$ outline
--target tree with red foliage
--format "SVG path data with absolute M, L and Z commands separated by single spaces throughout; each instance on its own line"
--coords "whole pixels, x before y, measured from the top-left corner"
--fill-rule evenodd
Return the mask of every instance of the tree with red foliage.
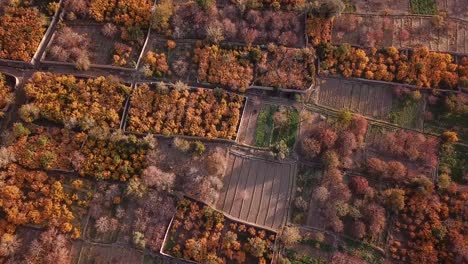
M 380 176 L 385 172 L 387 168 L 387 164 L 383 161 L 377 158 L 371 158 L 367 160 L 367 164 L 366 165 L 368 172 L 376 176 Z
M 301 149 L 304 156 L 309 159 L 312 159 L 316 157 L 320 154 L 321 150 L 321 143 L 317 140 L 313 138 L 306 138 L 301 141 Z
M 358 220 L 353 223 L 351 231 L 353 236 L 358 239 L 362 239 L 366 234 L 366 227 L 364 223 L 362 221 Z
M 386 224 L 385 209 L 381 206 L 373 202 L 369 204 L 364 208 L 365 220 L 366 220 L 369 227 L 369 233 L 373 238 L 377 238 L 383 230 Z
M 369 186 L 368 181 L 367 179 L 361 176 L 356 176 L 352 177 L 349 183 L 349 185 L 352 191 L 357 194 L 361 195 L 364 194 Z
M 357 149 L 357 144 L 356 137 L 353 133 L 348 131 L 343 131 L 339 136 L 339 141 L 338 139 L 339 145 L 339 154 L 342 156 L 347 156 L 352 155 L 353 151 Z
M 389 161 L 387 164 L 387 168 L 386 172 L 383 175 L 384 178 L 391 179 L 396 181 L 401 180 L 405 178 L 407 174 L 407 167 L 400 162 L 396 161 Z
M 328 149 L 333 148 L 338 137 L 337 133 L 331 129 L 327 127 L 322 127 L 317 130 L 319 140 L 322 142 L 322 145 L 324 149 Z

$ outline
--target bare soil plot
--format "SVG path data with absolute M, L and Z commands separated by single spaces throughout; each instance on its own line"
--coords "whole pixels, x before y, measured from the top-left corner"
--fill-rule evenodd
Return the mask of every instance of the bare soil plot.
M 248 222 L 271 228 L 277 229 L 284 223 L 286 219 L 296 165 L 291 163 L 282 163 L 251 157 L 235 152 L 230 151 L 228 165 L 224 182 L 224 186 L 217 204 L 217 208 L 232 216 Z
M 430 17 L 402 16 L 362 15 L 348 14 L 344 14 L 335 20 L 332 32 L 332 43 L 341 43 L 345 42 L 353 45 L 366 46 L 394 46 L 398 48 L 413 48 L 419 45 L 423 45 L 428 46 L 430 50 L 445 52 L 466 53 L 468 50 L 468 22 L 447 18 L 444 21 L 439 27 L 435 26 L 434 18 Z
M 253 145 L 255 142 L 255 132 L 257 121 L 257 119 L 262 107 L 262 104 L 258 98 L 249 98 L 246 100 L 244 112 L 239 128 L 238 137 L 238 142 L 249 145 Z
M 348 108 L 351 111 L 382 120 L 388 120 L 388 116 L 395 101 L 393 97 L 392 89 L 387 85 L 383 85 L 358 81 L 341 79 L 327 78 L 326 79 L 322 79 L 318 97 L 318 104 L 338 109 Z
M 79 264 L 100 263 L 124 264 L 135 263 L 142 263 L 144 257 L 144 253 L 134 249 L 126 247 L 116 246 L 109 246 L 95 245 L 86 243 L 82 248 L 80 255 Z
M 447 12 L 449 17 L 454 17 L 465 20 L 465 21 L 468 20 L 468 5 L 466 1 L 466 0 L 436 0 L 438 9 L 440 11 L 445 11 Z

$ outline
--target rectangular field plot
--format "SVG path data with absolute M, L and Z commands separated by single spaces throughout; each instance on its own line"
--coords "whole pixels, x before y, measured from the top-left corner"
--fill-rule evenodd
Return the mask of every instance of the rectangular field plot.
M 327 78 L 322 80 L 318 98 L 318 104 L 329 107 L 340 109 L 346 108 L 354 112 L 355 112 L 378 119 L 387 120 L 393 104 L 394 102 L 392 91 L 388 86 L 356 81 Z
M 296 164 L 274 162 L 261 159 L 244 156 L 235 152 L 230 152 L 229 157 L 228 166 L 224 180 L 224 188 L 218 201 L 217 208 L 236 218 L 270 228 L 277 229 L 283 224 L 286 219 L 293 181 L 296 168 Z
M 468 22 L 457 19 L 448 18 L 438 21 L 434 18 L 428 17 L 420 17 L 400 15 L 382 16 L 384 15 L 366 15 L 344 14 L 337 18 L 333 26 L 332 35 L 332 42 L 337 44 L 346 42 L 355 45 L 368 47 L 375 46 L 382 46 L 384 47 L 393 46 L 397 48 L 414 48 L 420 45 L 427 46 L 431 51 L 447 52 L 464 53 L 468 52 Z
M 107 246 L 88 244 L 84 244 L 80 253 L 79 264 L 92 263 L 112 263 L 117 264 L 138 263 L 142 263 L 144 257 L 143 253 L 137 250 L 131 248 L 118 246 Z

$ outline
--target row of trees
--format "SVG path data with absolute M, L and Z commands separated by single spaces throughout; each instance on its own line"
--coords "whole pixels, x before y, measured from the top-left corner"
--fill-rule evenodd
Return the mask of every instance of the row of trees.
M 99 22 L 112 22 L 127 27 L 148 27 L 149 25 L 151 14 L 151 9 L 153 5 L 153 2 L 149 0 L 139 1 L 141 0 L 122 0 L 116 1 L 94 0 L 66 0 L 64 3 L 65 10 L 74 16 L 85 17 L 90 17 Z
M 74 218 L 70 208 L 66 202 L 66 194 L 60 181 L 55 180 L 42 171 L 32 171 L 26 170 L 15 164 L 2 165 L 0 186 L 2 186 L 0 193 L 0 209 L 6 215 L 0 222 L 0 236 L 6 233 L 13 234 L 19 225 L 31 224 L 56 227 L 63 232 L 71 232 L 74 228 L 71 223 Z
M 260 85 L 288 89 L 296 89 L 300 90 L 308 88 L 312 84 L 315 73 L 315 50 L 310 48 L 296 49 L 290 49 L 283 47 L 277 47 L 270 43 L 268 53 L 263 53 L 261 58 L 256 67 L 257 76 L 256 80 Z
M 414 162 L 423 171 L 427 170 L 432 171 L 436 169 L 439 144 L 439 139 L 435 137 L 427 136 L 423 134 L 401 130 L 396 131 L 387 131 L 378 135 L 372 140 L 371 145 L 376 151 L 384 155 L 390 156 L 395 159 Z
M 272 259 L 272 250 L 275 239 L 275 235 L 261 229 L 247 226 L 227 219 L 219 212 L 215 211 L 210 207 L 186 200 L 182 200 L 179 205 L 169 232 L 168 252 L 175 257 L 207 263 L 223 263 L 227 260 L 236 261 L 240 263 L 244 263 L 248 260 L 255 261 L 259 263 L 266 263 Z M 183 235 L 180 242 L 181 234 L 187 233 L 187 236 Z M 230 224 L 228 228 L 224 228 L 226 224 Z
M 333 46 L 327 42 L 320 45 L 318 52 L 320 59 L 321 72 L 328 74 L 341 74 L 345 77 L 354 77 L 415 85 L 420 87 L 433 88 L 456 89 L 460 84 L 460 72 L 451 55 L 444 53 L 430 52 L 427 47 L 420 47 L 413 50 L 407 56 L 404 51 L 399 51 L 393 47 L 382 50 L 378 50 L 374 48 L 367 50 L 352 47 L 348 44 L 343 44 L 339 46 Z
M 216 43 L 224 40 L 233 41 L 241 41 L 248 44 L 257 43 L 267 43 L 272 42 L 288 46 L 295 46 L 300 43 L 303 37 L 301 33 L 302 25 L 301 19 L 302 15 L 298 12 L 291 11 L 251 10 L 242 10 L 240 7 L 233 4 L 229 4 L 219 9 L 215 5 L 205 8 L 194 2 L 189 2 L 172 6 L 160 4 L 158 10 L 167 15 L 164 20 L 155 21 L 154 27 L 162 33 L 168 34 L 175 38 L 189 38 L 206 39 Z
M 5 112 L 6 108 L 14 102 L 15 98 L 12 87 L 8 85 L 6 77 L 4 74 L 0 73 L 0 120 L 5 114 Z
M 22 106 L 23 119 L 29 123 L 39 118 L 44 118 L 48 120 L 63 124 L 70 128 L 77 127 L 87 130 L 95 126 L 118 128 L 120 124 L 120 120 L 119 113 L 127 96 L 130 92 L 130 87 L 122 83 L 118 79 L 111 76 L 92 79 L 78 79 L 71 75 L 59 75 L 50 73 L 36 72 L 25 86 L 26 93 L 31 103 Z
M 29 62 L 35 53 L 44 35 L 46 21 L 45 16 L 36 9 L 32 8 L 14 7 L 6 7 L 3 14 L 0 17 L 0 59 L 8 59 Z
M 222 49 L 214 45 L 201 48 L 202 47 L 196 47 L 195 52 L 194 60 L 198 65 L 198 80 L 202 82 L 205 81 L 210 83 L 223 85 L 228 87 L 233 90 L 243 92 L 252 84 L 254 73 L 254 66 L 248 57 L 250 53 L 246 50 L 234 50 Z
M 215 45 L 202 47 L 196 47 L 195 52 L 194 60 L 198 65 L 198 80 L 226 86 L 233 90 L 243 92 L 251 85 L 253 81 L 260 85 L 288 89 L 305 89 L 312 84 L 315 73 L 315 50 L 311 48 L 295 49 L 282 46 L 279 47 L 272 43 L 270 43 L 267 50 L 263 52 L 260 48 L 248 47 L 241 50 L 231 49 L 224 49 Z M 253 78 L 255 73 L 256 79 Z
M 73 170 L 71 153 L 79 150 L 86 137 L 85 133 L 74 133 L 66 129 L 52 128 L 48 130 L 43 127 L 32 127 L 32 129 L 25 127 L 20 123 L 14 124 L 13 132 L 16 139 L 14 143 L 7 148 L 14 156 L 17 163 L 31 169 L 52 169 Z
M 219 89 L 215 90 L 197 89 L 193 90 L 189 90 L 187 85 L 178 82 L 173 89 L 168 87 L 163 83 L 159 83 L 152 89 L 146 84 L 140 85 L 132 96 L 131 101 L 132 105 L 129 112 L 130 117 L 127 130 L 138 133 L 153 133 L 169 135 L 176 134 L 215 138 L 235 139 L 237 132 L 237 127 L 240 120 L 244 97 L 235 94 L 227 93 Z

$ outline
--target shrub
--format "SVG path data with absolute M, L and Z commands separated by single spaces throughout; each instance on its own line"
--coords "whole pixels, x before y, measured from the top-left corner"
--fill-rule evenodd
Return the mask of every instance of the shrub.
M 361 176 L 355 176 L 351 178 L 349 185 L 351 189 L 352 190 L 357 194 L 365 194 L 366 191 L 369 186 L 367 179 Z
M 441 136 L 444 141 L 450 143 L 458 142 L 459 141 L 458 136 L 456 132 L 448 131 L 444 131 Z
M 142 171 L 142 179 L 145 184 L 149 187 L 155 187 L 160 190 L 169 190 L 173 188 L 175 181 L 176 176 L 174 173 L 161 171 L 160 169 L 154 166 L 149 166 L 149 167 Z
M 107 37 L 110 38 L 112 38 L 117 34 L 118 30 L 118 29 L 114 24 L 110 23 L 106 23 L 103 27 L 102 30 L 102 34 Z
M 89 50 L 90 40 L 88 36 L 84 35 L 74 32 L 71 28 L 67 27 L 63 27 L 58 31 L 56 36 L 53 41 L 50 51 L 50 55 L 53 59 L 64 62 L 72 62 L 76 63 L 77 69 L 82 70 L 87 70 L 89 67 Z M 85 65 L 86 61 L 88 61 L 88 65 Z
M 1 147 L 0 150 L 0 169 L 2 169 L 4 168 L 11 163 L 16 161 L 16 159 L 14 153 L 9 149 L 5 147 Z
M 200 141 L 195 141 L 193 144 L 195 153 L 199 155 L 201 155 L 205 152 L 206 148 L 204 144 Z
M 383 199 L 386 206 L 388 208 L 392 211 L 396 213 L 403 209 L 405 206 L 405 191 L 401 189 L 388 189 L 383 192 Z
M 27 105 L 22 105 L 19 110 L 19 114 L 21 119 L 26 122 L 29 123 L 30 123 L 38 119 L 40 115 L 40 109 L 33 104 L 25 104 Z
M 191 149 L 190 143 L 189 141 L 182 138 L 176 137 L 175 137 L 173 141 L 174 146 L 180 151 L 186 153 Z
M 135 177 L 134 177 L 130 179 L 127 185 L 125 194 L 128 196 L 137 198 L 141 198 L 145 195 L 147 191 L 147 187 L 139 178 Z
M 284 228 L 281 238 L 282 242 L 288 247 L 293 245 L 299 242 L 302 238 L 299 228 L 295 227 L 289 227 L 289 226 Z
M 264 254 L 267 250 L 267 245 L 266 241 L 258 237 L 253 237 L 255 238 L 248 238 L 247 247 L 250 254 L 252 254 L 252 256 L 260 258 L 261 256 L 262 258 Z

